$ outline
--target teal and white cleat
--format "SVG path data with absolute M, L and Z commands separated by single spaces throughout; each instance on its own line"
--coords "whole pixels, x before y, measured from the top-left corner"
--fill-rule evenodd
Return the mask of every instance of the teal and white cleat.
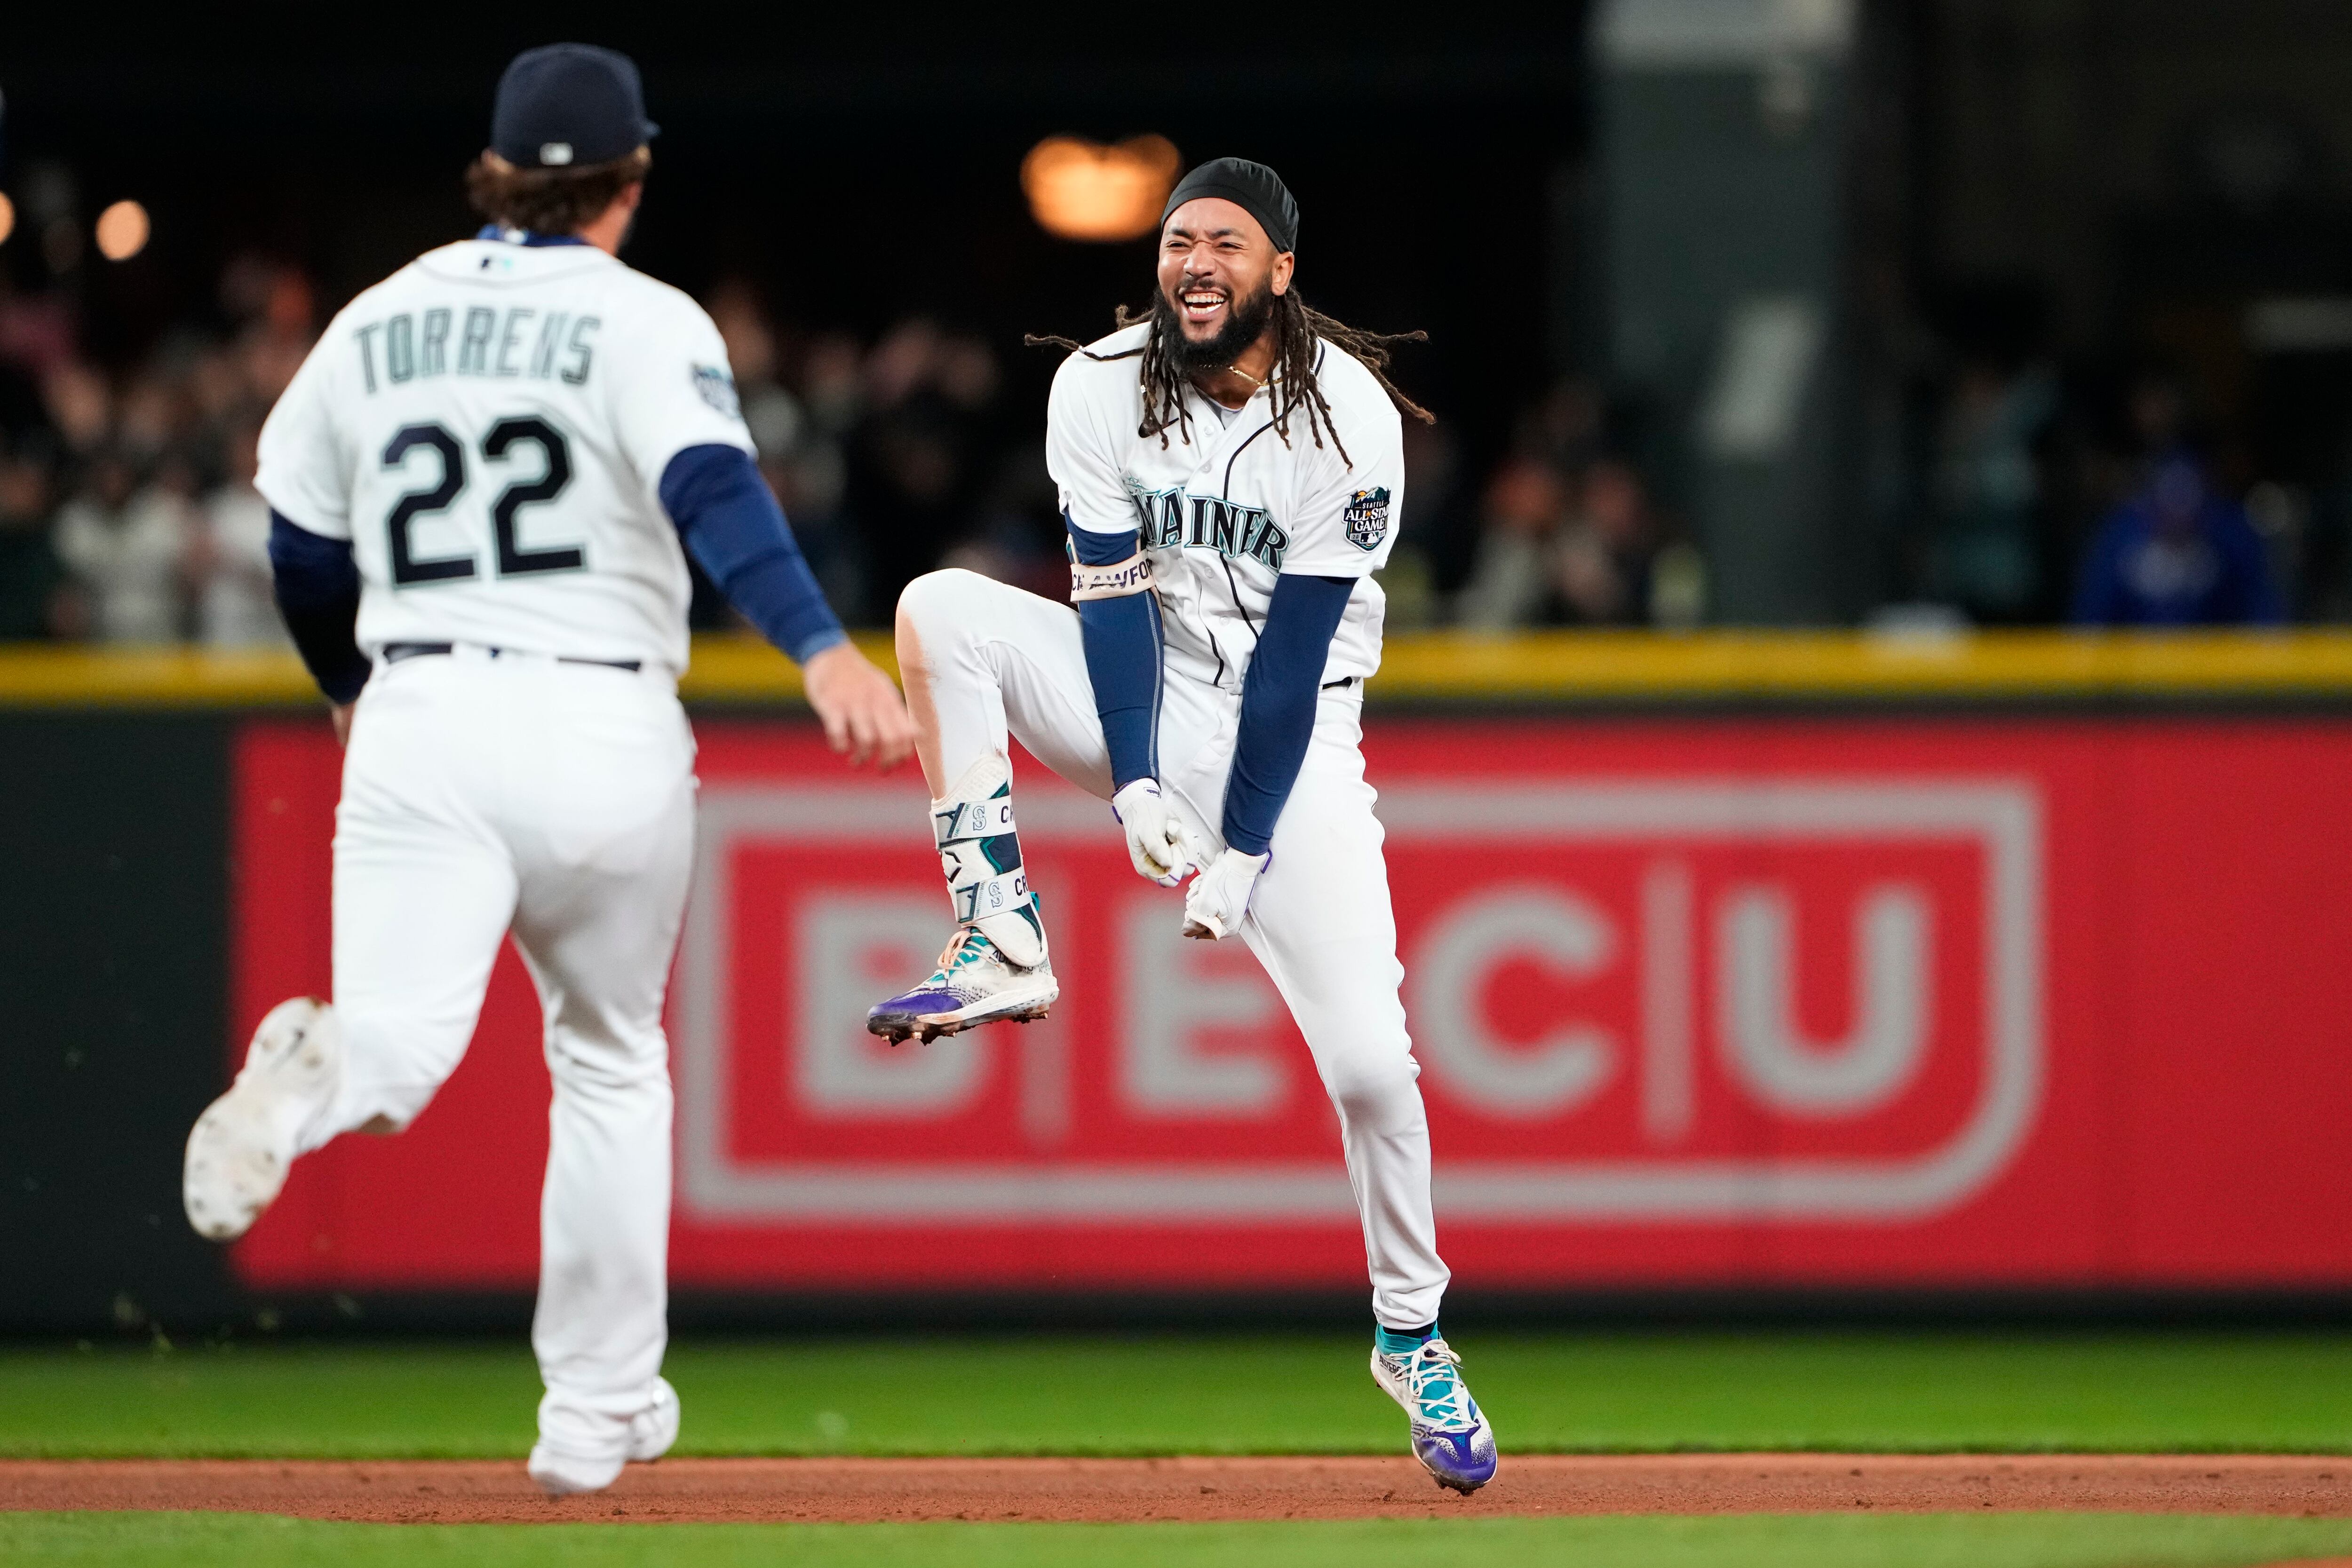
M 1433 1334 L 1410 1350 L 1391 1351 L 1376 1345 L 1370 1365 L 1375 1380 L 1409 1415 L 1412 1452 L 1439 1485 L 1466 1495 L 1491 1480 L 1498 1466 L 1494 1429 L 1475 1404 L 1459 1374 L 1460 1359 L 1444 1339 Z
M 941 956 L 936 971 L 925 981 L 871 1008 L 866 1028 L 894 1044 L 918 1035 L 923 1042 L 979 1025 L 1002 1020 L 1027 1021 L 1045 1018 L 1059 994 L 1057 983 L 1042 951 L 1035 966 L 1013 965 L 987 934 L 973 924 L 961 926 Z

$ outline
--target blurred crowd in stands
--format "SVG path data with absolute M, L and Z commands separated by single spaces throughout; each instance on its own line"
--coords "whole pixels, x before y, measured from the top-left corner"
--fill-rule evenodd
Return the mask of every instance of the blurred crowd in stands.
M 268 509 L 252 486 L 258 424 L 308 350 L 322 314 L 310 281 L 292 267 L 248 256 L 226 268 L 212 320 L 172 333 L 131 370 L 102 371 L 84 354 L 70 309 L 57 297 L 0 293 L 0 638 L 249 647 L 283 641 L 268 590 Z M 2145 376 L 2111 398 L 2122 414 L 2103 435 L 2082 394 L 2032 356 L 1958 358 L 1931 383 L 1912 491 L 1885 528 L 1897 601 L 1879 618 L 1990 624 L 2067 620 L 2092 624 L 2266 623 L 2289 613 L 2300 531 L 2294 498 L 2273 485 L 2237 494 L 2199 452 L 2179 382 Z M 1058 507 L 1043 454 L 1038 409 L 1006 394 L 999 351 L 982 337 L 914 318 L 868 341 L 778 323 L 754 285 L 738 278 L 717 286 L 705 300 L 726 340 L 761 463 L 826 590 L 852 622 L 884 623 L 901 584 L 933 565 L 955 563 L 1058 597 L 1065 582 Z M 1504 445 L 1469 472 L 1457 431 L 1408 423 L 1408 507 L 1386 582 L 1395 628 L 1448 625 L 1486 632 L 1551 625 L 1693 627 L 1707 618 L 1708 582 L 1704 552 L 1656 486 L 1601 390 L 1570 379 L 1526 409 Z M 726 607 L 699 591 L 697 624 L 727 625 Z
M 0 637 L 147 643 L 194 641 L 227 648 L 274 643 L 283 635 L 270 593 L 268 509 L 252 486 L 259 424 L 310 348 L 316 308 L 310 287 L 299 272 L 253 258 L 230 267 L 220 282 L 220 329 L 172 333 L 132 374 L 111 375 L 84 357 L 73 315 L 61 296 L 0 293 Z
M 1909 600 L 1880 612 L 1883 619 L 1927 614 L 1980 625 L 2065 622 L 2087 625 L 2273 624 L 2289 618 L 2299 599 L 2305 612 L 2336 619 L 2341 611 L 2309 574 L 2310 495 L 2284 484 L 2229 479 L 2185 379 L 2161 368 L 2064 373 L 2053 360 L 2000 333 L 1948 354 L 1914 390 L 1922 442 L 1896 530 L 1895 576 Z M 2254 467 L 2239 450 L 2229 467 Z

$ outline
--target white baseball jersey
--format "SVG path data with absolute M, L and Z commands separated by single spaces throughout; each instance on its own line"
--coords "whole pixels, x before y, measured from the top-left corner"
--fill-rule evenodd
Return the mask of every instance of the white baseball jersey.
M 1080 528 L 1105 534 L 1136 533 L 1150 559 L 1161 605 L 1168 670 L 1238 693 L 1278 575 L 1360 578 L 1333 642 L 1323 680 L 1373 674 L 1379 665 L 1385 595 L 1369 575 L 1386 563 L 1402 502 L 1404 478 L 1400 415 L 1385 390 L 1361 363 L 1328 340 L 1320 342 L 1317 377 L 1340 439 L 1317 445 L 1303 407 L 1289 415 L 1287 441 L 1274 427 L 1270 391 L 1261 387 L 1236 415 L 1187 386 L 1190 441 L 1180 425 L 1148 438 L 1136 434 L 1142 416 L 1139 351 L 1150 327 L 1139 324 L 1103 339 L 1066 361 L 1055 380 L 1048 408 L 1047 458 L 1067 517 Z
M 587 245 L 533 246 L 477 238 L 435 249 L 359 296 L 336 317 L 268 417 L 260 439 L 257 486 L 276 511 L 313 533 L 351 540 L 363 585 L 356 637 L 372 655 L 389 643 L 468 643 L 562 656 L 638 660 L 676 674 L 687 664 L 689 579 L 680 541 L 659 505 L 656 490 L 668 460 L 688 446 L 718 443 L 753 452 L 717 328 L 691 298 Z

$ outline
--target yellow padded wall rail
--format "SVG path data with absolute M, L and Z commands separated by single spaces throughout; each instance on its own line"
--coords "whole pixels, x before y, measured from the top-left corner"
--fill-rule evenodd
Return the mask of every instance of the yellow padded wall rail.
M 1706 632 L 1683 635 L 1557 631 L 1489 638 L 1449 632 L 1392 636 L 1369 694 L 1376 699 L 1423 702 L 1658 703 L 2160 699 L 2352 699 L 2352 631 L 2301 630 L 2270 633 L 2213 632 L 2148 634 L 2008 632 L 1925 637 L 1831 632 Z M 0 645 L 0 707 L 269 707 L 310 706 L 320 699 L 291 653 Z M 681 690 L 689 701 L 756 705 L 799 702 L 800 676 L 789 661 L 752 637 L 700 636 Z M 887 634 L 862 633 L 858 642 L 885 668 L 895 667 Z

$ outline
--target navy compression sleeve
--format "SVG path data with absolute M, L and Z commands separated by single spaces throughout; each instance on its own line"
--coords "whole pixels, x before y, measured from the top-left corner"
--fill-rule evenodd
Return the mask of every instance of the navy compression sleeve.
M 361 586 L 350 540 L 331 538 L 310 531 L 273 510 L 268 547 L 277 603 L 304 663 L 323 693 L 335 704 L 354 702 L 371 673 L 370 663 L 354 640 Z
M 776 646 L 801 664 L 847 638 L 800 550 L 782 510 L 749 454 L 730 445 L 709 444 L 688 447 L 676 455 L 665 467 L 658 488 L 659 500 L 693 555 L 731 604 Z
M 1111 598 L 1086 600 L 1077 602 L 1084 653 L 1110 760 L 1114 791 L 1137 779 L 1158 777 L 1157 736 L 1162 674 L 1162 628 L 1157 594 L 1147 591 Z M 1083 565 L 1116 565 L 1137 553 L 1138 538 L 1134 533 L 1103 534 L 1077 527 L 1065 516 L 1073 552 Z
M 1283 575 L 1276 581 L 1261 635 L 1245 674 L 1235 748 L 1223 806 L 1222 831 L 1228 845 L 1251 854 L 1265 854 L 1279 815 L 1297 780 L 1311 739 L 1323 671 L 1356 579 Z

